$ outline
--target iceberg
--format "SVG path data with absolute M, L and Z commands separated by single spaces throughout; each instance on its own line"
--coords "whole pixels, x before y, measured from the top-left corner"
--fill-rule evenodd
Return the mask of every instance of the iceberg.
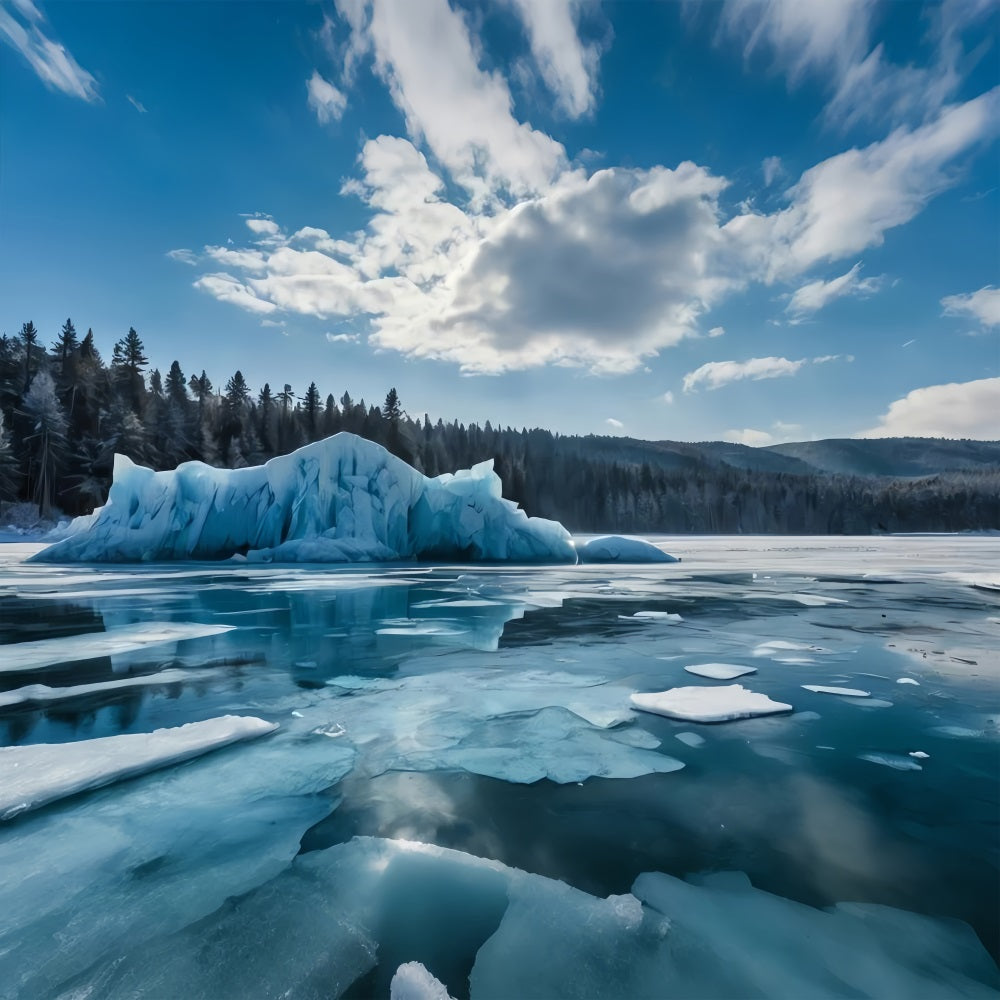
M 227 716 L 145 734 L 129 734 L 61 744 L 41 744 L 0 748 L 0 820 L 5 820 L 65 797 L 190 759 L 239 741 L 256 738 L 276 730 L 279 725 L 252 717 Z
M 45 562 L 132 562 L 189 559 L 216 560 L 242 555 L 251 561 L 310 562 L 390 561 L 403 559 L 575 563 L 578 559 L 568 531 L 556 521 L 528 517 L 513 501 L 502 498 L 502 485 L 489 460 L 462 471 L 430 479 L 377 444 L 348 433 L 340 433 L 258 466 L 234 470 L 217 469 L 199 462 L 187 462 L 170 471 L 156 472 L 117 454 L 108 502 L 92 514 L 73 520 L 66 536 L 31 558 Z

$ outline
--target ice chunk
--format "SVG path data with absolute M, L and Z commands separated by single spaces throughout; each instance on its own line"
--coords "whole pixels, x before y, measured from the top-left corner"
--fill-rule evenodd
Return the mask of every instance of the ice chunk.
M 378 561 L 414 558 L 576 563 L 577 556 L 568 532 L 557 522 L 528 517 L 514 502 L 502 498 L 502 485 L 491 460 L 459 472 L 429 479 L 380 446 L 351 434 L 340 433 L 259 466 L 234 470 L 217 469 L 198 462 L 188 462 L 171 471 L 155 472 L 116 454 L 113 481 L 106 506 L 73 522 L 67 537 L 36 554 L 34 560 L 52 562 L 91 561 L 125 562 L 180 559 L 225 559 L 240 553 L 255 561 L 323 562 Z
M 62 744 L 43 744 L 0 748 L 0 819 L 5 820 L 28 810 L 35 809 L 61 798 L 193 758 L 238 741 L 256 738 L 275 731 L 279 726 L 254 717 L 226 716 L 169 729 L 160 729 L 148 734 L 128 734 Z
M 453 1000 L 446 987 L 437 979 L 419 962 L 409 962 L 399 966 L 390 983 L 390 1000 Z
M 662 562 L 666 563 L 679 562 L 678 558 L 670 555 L 646 540 L 630 536 L 607 535 L 590 539 L 584 542 L 575 542 L 577 556 L 580 563 L 606 563 L 610 562 L 639 563 Z
M 927 753 L 922 751 L 911 751 L 908 755 L 915 758 L 920 759 L 927 759 L 931 756 Z
M 631 700 L 634 707 L 640 710 L 682 720 L 701 722 L 720 722 L 791 711 L 793 706 L 772 700 L 764 694 L 753 692 L 737 684 L 718 687 L 678 687 L 661 692 L 632 694 Z
M 639 611 L 630 616 L 624 615 L 617 616 L 621 619 L 632 621 L 662 621 L 674 623 L 683 622 L 682 616 L 678 614 L 659 611 Z
M 38 670 L 69 661 L 84 660 L 137 651 L 147 647 L 224 633 L 233 630 L 236 626 L 178 622 L 146 622 L 139 624 L 109 629 L 103 632 L 30 641 L 3 646 L 5 656 L 0 663 L 0 673 Z
M 355 982 L 354 995 L 391 996 L 390 981 L 403 963 L 419 962 L 453 995 L 468 993 L 472 1000 L 509 1000 L 516 997 L 920 997 L 939 996 L 994 997 L 998 970 L 969 926 L 875 905 L 843 904 L 824 911 L 755 889 L 744 875 L 723 873 L 693 884 L 657 872 L 638 876 L 630 893 L 601 899 L 561 882 L 452 850 L 416 842 L 359 838 L 299 857 L 276 878 L 178 934 L 102 957 L 72 984 L 76 996 L 340 996 Z
M 695 675 L 711 679 L 722 680 L 730 680 L 756 672 L 756 668 L 747 666 L 722 663 L 692 664 L 684 667 L 685 671 Z
M 820 693 L 838 695 L 847 697 L 864 698 L 870 698 L 870 692 L 858 689 L 835 686 L 811 685 L 800 685 L 805 689 L 815 693 Z
M 868 753 L 858 755 L 860 759 L 898 770 L 909 771 L 913 770 L 918 771 L 922 770 L 922 766 L 906 756 L 886 753 Z
M 21 688 L 5 692 L 0 692 L 0 708 L 29 703 L 57 702 L 90 695 L 112 693 L 119 690 L 131 688 L 168 685 L 193 680 L 200 680 L 212 675 L 210 671 L 187 671 L 175 669 L 169 669 L 150 674 L 132 676 L 117 680 L 78 685 L 55 687 L 39 684 L 27 685 Z
M 916 685 L 919 686 L 919 682 L 913 678 L 907 677 L 904 677 L 897 679 L 896 684 Z
M 701 736 L 692 732 L 682 732 L 674 734 L 675 738 L 685 744 L 693 748 L 702 746 L 707 741 Z

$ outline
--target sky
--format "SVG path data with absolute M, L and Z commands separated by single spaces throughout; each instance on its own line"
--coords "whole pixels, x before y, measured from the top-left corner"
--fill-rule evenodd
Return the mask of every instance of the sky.
M 50 343 L 67 317 L 93 333 L 104 356 L 134 326 L 161 371 L 176 359 L 188 376 L 204 369 L 218 388 L 239 368 L 255 391 L 266 382 L 380 403 L 393 386 L 410 416 L 662 440 L 727 440 L 756 445 L 831 437 L 905 435 L 1000 439 L 1000 4 L 995 0 L 873 3 L 861 0 L 740 0 L 600 3 L 581 0 L 355 0 L 257 2 L 0 0 L 0 333 L 14 334 L 30 319 Z

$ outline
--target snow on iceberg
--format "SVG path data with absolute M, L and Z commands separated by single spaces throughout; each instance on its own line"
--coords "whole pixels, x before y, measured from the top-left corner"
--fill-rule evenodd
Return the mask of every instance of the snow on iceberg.
M 720 722 L 792 711 L 791 705 L 774 701 L 763 694 L 751 691 L 738 684 L 715 687 L 699 686 L 679 687 L 660 692 L 633 694 L 630 699 L 635 709 L 685 721 L 706 722 Z
M 646 540 L 630 536 L 607 535 L 575 543 L 579 563 L 603 563 L 612 562 L 635 563 L 664 562 L 680 562 L 678 558 L 670 555 Z
M 446 987 L 419 962 L 406 962 L 398 968 L 390 984 L 390 1000 L 453 1000 Z
M 74 520 L 67 536 L 32 557 L 41 562 L 126 562 L 183 559 L 225 559 L 239 554 L 258 561 L 318 562 L 385 561 L 411 558 L 575 563 L 577 556 L 568 532 L 558 522 L 528 517 L 514 502 L 502 498 L 502 485 L 489 460 L 461 472 L 428 478 L 375 443 L 347 433 L 340 433 L 259 466 L 235 470 L 217 469 L 199 462 L 186 462 L 173 471 L 155 472 L 116 454 L 113 481 L 107 503 L 90 515 Z
M 65 797 L 187 760 L 238 741 L 256 738 L 276 730 L 279 726 L 254 717 L 226 716 L 169 729 L 160 729 L 148 734 L 128 734 L 60 744 L 41 744 L 0 748 L 0 820 L 5 820 Z

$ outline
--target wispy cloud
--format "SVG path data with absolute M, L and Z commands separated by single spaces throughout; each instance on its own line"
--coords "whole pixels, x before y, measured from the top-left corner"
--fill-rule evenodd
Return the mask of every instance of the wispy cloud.
M 736 381 L 770 379 L 795 375 L 807 362 L 807 358 L 794 361 L 781 357 L 767 357 L 763 358 L 752 358 L 744 362 L 732 361 L 710 362 L 685 375 L 683 381 L 684 392 L 691 392 L 702 386 L 711 389 L 717 389 Z
M 359 340 L 359 334 L 348 334 L 344 333 L 340 334 L 335 334 L 328 332 L 325 335 L 325 339 L 331 343 L 357 343 Z
M 146 107 L 139 101 L 131 95 L 126 95 L 128 100 L 139 113 L 143 114 L 147 113 Z
M 608 417 L 605 421 L 606 425 L 607 425 L 613 429 L 619 430 L 624 428 L 624 423 L 617 419 Z
M 327 124 L 341 119 L 347 105 L 347 97 L 342 91 L 320 75 L 318 71 L 314 71 L 310 79 L 306 81 L 308 106 L 313 110 L 321 124 Z
M 24 57 L 42 82 L 49 88 L 89 102 L 100 101 L 96 80 L 92 74 L 82 68 L 64 46 L 47 35 L 42 28 L 46 18 L 31 0 L 16 0 L 12 7 L 0 7 L 0 38 Z M 13 10 L 20 18 L 13 16 Z
M 192 266 L 196 266 L 199 260 L 198 255 L 189 249 L 183 248 L 169 250 L 165 255 L 170 259 Z
M 975 319 L 983 328 L 992 328 L 1000 325 L 1000 287 L 986 286 L 974 292 L 949 296 L 941 300 L 945 315 L 968 317 Z
M 861 262 L 858 262 L 846 273 L 827 281 L 817 280 L 808 283 L 795 290 L 785 310 L 792 318 L 792 323 L 797 322 L 822 309 L 836 299 L 849 296 L 864 297 L 875 293 L 881 286 L 883 279 L 879 276 L 860 279 Z

